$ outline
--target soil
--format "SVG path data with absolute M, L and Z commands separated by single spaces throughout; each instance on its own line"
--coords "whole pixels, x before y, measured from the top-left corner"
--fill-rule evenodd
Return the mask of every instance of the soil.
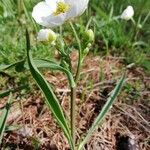
M 76 134 L 78 143 L 80 137 L 84 136 L 101 110 L 107 99 L 110 93 L 125 70 L 126 70 L 127 78 L 125 85 L 112 108 L 107 115 L 103 122 L 93 134 L 90 141 L 85 146 L 84 150 L 149 150 L 150 148 L 150 96 L 150 77 L 144 73 L 144 69 L 134 66 L 130 67 L 125 67 L 123 58 L 118 58 L 110 56 L 102 58 L 90 55 L 85 59 L 81 76 L 78 86 L 76 100 L 77 105 L 76 126 L 78 128 Z M 7 149 L 16 150 L 32 150 L 36 149 L 43 150 L 69 150 L 68 143 L 60 129 L 57 125 L 51 113 L 44 103 L 44 98 L 38 89 L 35 84 L 34 84 L 30 92 L 26 95 L 22 95 L 18 92 L 14 94 L 14 102 L 7 120 L 7 125 L 13 127 L 13 129 L 5 132 L 1 146 L 1 150 Z M 48 71 L 44 73 L 44 75 L 49 83 L 53 86 L 62 106 L 66 116 L 69 118 L 69 111 L 70 107 L 69 105 L 70 97 L 69 99 L 70 92 L 65 75 L 59 72 L 52 72 Z M 4 107 L 7 96 L 0 101 L 0 108 Z M 72 55 L 73 64 L 75 67 L 74 59 L 75 61 L 77 56 L 75 52 Z

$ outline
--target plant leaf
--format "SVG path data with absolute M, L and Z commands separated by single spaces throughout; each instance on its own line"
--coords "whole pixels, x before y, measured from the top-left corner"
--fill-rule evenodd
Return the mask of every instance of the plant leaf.
M 36 59 L 34 60 L 33 60 L 35 65 L 36 65 L 37 68 L 49 68 L 53 70 L 58 70 L 63 72 L 67 75 L 70 85 L 72 88 L 75 87 L 75 84 L 72 74 L 70 73 L 71 72 L 61 66 L 57 63 L 56 62 L 44 59 Z M 25 60 L 23 60 L 7 65 L 0 65 L 0 71 L 6 70 L 12 67 L 15 67 L 16 69 L 16 70 L 21 71 L 23 67 L 24 68 L 29 69 L 29 67 L 27 63 L 25 63 Z M 16 68 L 20 68 L 20 70 L 19 70 Z
M 92 126 L 89 130 L 86 136 L 83 141 L 79 144 L 78 149 L 79 150 L 81 150 L 83 147 L 88 141 L 92 134 L 96 128 L 102 121 L 107 114 L 107 113 L 111 108 L 114 102 L 122 87 L 125 80 L 125 76 L 124 74 L 118 83 L 115 88 L 112 92 L 109 98 L 108 98 L 106 103 L 102 109 L 100 113 L 92 125 Z
M 18 66 L 23 64 L 25 61 L 26 60 L 20 60 L 22 61 L 17 61 L 17 62 L 7 65 L 0 65 L 0 71 L 6 70 L 12 67 Z
M 10 93 L 14 93 L 23 89 L 29 88 L 28 87 L 28 85 L 23 85 L 21 86 L 7 90 L 6 91 L 0 92 L 0 98 L 2 98 L 9 95 Z
M 30 14 L 28 10 L 27 9 L 27 1 L 22 1 L 22 8 L 23 6 L 24 13 L 27 18 L 32 24 L 36 32 L 38 32 L 38 28 Z M 29 2 L 29 4 L 30 4 L 30 3 Z
M 10 95 L 8 99 L 8 101 L 4 109 L 3 110 L 3 111 L 0 117 L 0 144 L 1 144 L 3 136 L 5 130 L 7 117 L 10 109 L 10 105 L 12 100 L 12 93 L 10 93 Z
M 69 128 L 67 122 L 67 120 L 65 119 L 63 111 L 59 103 L 57 98 L 52 89 L 48 83 L 44 78 L 43 76 L 39 71 L 35 65 L 31 55 L 30 48 L 30 42 L 28 32 L 26 32 L 27 48 L 27 55 L 28 63 L 30 70 L 31 73 L 34 79 L 41 90 L 45 97 L 45 100 L 47 105 L 50 109 L 52 112 L 59 125 L 62 129 L 65 135 L 66 136 L 71 147 L 73 147 L 72 140 Z
M 44 59 L 36 59 L 38 60 L 33 60 L 35 65 L 36 65 L 37 68 L 49 68 L 53 70 L 58 70 L 63 72 L 67 75 L 70 85 L 72 88 L 76 86 L 74 80 L 74 79 L 71 73 L 66 69 L 62 67 L 57 63 L 53 61 L 51 61 Z

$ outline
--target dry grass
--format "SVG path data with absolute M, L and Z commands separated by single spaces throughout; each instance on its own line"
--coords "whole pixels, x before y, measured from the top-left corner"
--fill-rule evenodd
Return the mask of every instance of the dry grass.
M 123 137 L 128 138 L 129 142 L 134 143 L 134 148 L 138 150 L 150 150 L 150 141 L 149 137 L 150 133 L 150 118 L 149 103 L 148 99 L 150 99 L 150 78 L 146 76 L 141 68 L 133 68 L 127 70 L 127 83 L 132 85 L 135 89 L 131 91 L 124 88 L 113 107 L 103 122 L 95 132 L 90 140 L 85 147 L 86 150 L 116 150 L 118 143 Z M 67 142 L 61 131 L 57 126 L 46 106 L 44 105 L 43 98 L 35 86 L 32 91 L 25 97 L 20 97 L 16 94 L 14 103 L 9 116 L 8 121 L 8 125 L 18 125 L 19 129 L 10 132 L 6 132 L 3 141 L 1 150 L 10 146 L 11 150 L 16 149 L 36 149 L 36 146 L 39 146 L 39 149 L 44 150 L 54 149 L 65 150 L 69 149 Z M 123 59 L 110 57 L 102 58 L 98 57 L 88 56 L 85 61 L 79 84 L 79 88 L 77 90 L 77 118 L 77 122 L 76 126 L 78 127 L 76 134 L 78 138 L 77 139 L 85 134 L 100 111 L 110 93 L 114 87 L 116 82 L 120 77 L 125 67 L 123 64 Z M 69 118 L 69 96 L 70 92 L 67 85 L 67 81 L 63 74 L 59 73 L 46 72 L 45 74 L 46 78 L 55 88 L 58 97 L 67 117 Z M 76 53 L 72 54 L 72 59 L 76 61 Z M 0 107 L 3 107 L 4 101 L 1 101 Z M 139 95 L 135 97 L 137 91 Z

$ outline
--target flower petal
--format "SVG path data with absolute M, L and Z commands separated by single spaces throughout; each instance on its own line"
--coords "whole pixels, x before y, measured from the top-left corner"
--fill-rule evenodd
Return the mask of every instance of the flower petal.
M 54 32 L 50 29 L 42 29 L 38 32 L 37 39 L 39 42 L 44 42 L 46 43 L 47 42 L 50 44 L 54 42 L 56 40 L 57 36 L 55 33 L 56 32 Z
M 61 25 L 65 22 L 66 14 L 65 12 L 64 14 L 60 14 L 56 16 L 53 14 L 51 14 L 51 15 L 44 18 L 44 21 L 47 22 L 48 26 L 47 24 L 47 27 L 53 27 Z
M 33 9 L 32 15 L 35 20 L 37 23 L 46 27 L 51 27 L 58 26 L 62 24 L 66 21 L 70 19 L 71 18 L 76 17 L 82 14 L 86 9 L 88 5 L 89 0 L 75 0 L 77 1 L 71 0 L 45 0 L 45 2 L 41 2 L 36 5 Z M 59 14 L 58 12 L 57 16 L 55 13 L 57 9 L 58 5 L 58 2 L 62 2 L 65 3 L 70 6 L 69 10 L 67 10 L 64 14 L 63 11 Z
M 66 19 L 67 20 L 71 18 L 76 17 L 83 14 L 81 13 L 85 13 L 84 12 L 87 8 L 89 0 L 78 0 L 74 1 L 70 0 L 66 0 L 64 1 L 70 5 L 70 10 L 67 14 Z
M 134 13 L 134 10 L 132 6 L 128 6 L 123 12 L 120 17 L 122 18 L 120 19 L 129 20 L 133 17 Z
M 44 18 L 52 14 L 54 9 L 56 8 L 48 7 L 50 6 L 45 3 L 47 2 L 39 2 L 33 9 L 32 16 L 37 23 L 44 26 L 47 26 L 47 23 L 45 19 Z
M 57 2 L 60 0 L 45 0 L 46 4 L 50 6 L 48 7 L 55 7 L 56 9 Z

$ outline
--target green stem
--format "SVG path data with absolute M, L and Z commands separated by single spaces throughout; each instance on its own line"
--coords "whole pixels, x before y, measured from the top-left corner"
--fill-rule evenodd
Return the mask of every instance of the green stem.
M 82 64 L 81 60 L 78 61 L 78 65 L 76 74 L 75 79 L 75 83 L 77 83 L 80 77 L 81 66 Z M 80 59 L 80 54 L 79 56 L 79 60 Z
M 69 69 L 72 74 L 73 74 L 72 65 L 70 56 L 68 54 L 68 59 Z
M 71 120 L 71 132 L 73 143 L 74 148 L 73 146 L 74 150 L 75 148 L 75 142 L 76 138 L 75 135 L 76 129 L 75 125 L 76 115 L 76 101 L 75 103 L 76 97 L 76 87 L 72 88 L 71 89 L 71 112 L 70 116 Z
M 75 103 L 76 97 L 76 87 L 72 87 L 74 88 L 71 87 L 71 115 L 70 113 L 71 123 L 71 134 L 72 136 L 74 148 L 73 146 L 74 150 L 75 148 L 75 142 L 76 138 L 75 134 L 76 130 L 75 124 L 76 120 L 76 101 Z M 70 25 L 73 31 L 75 37 L 78 44 L 79 51 L 77 52 L 79 53 L 78 64 L 76 73 L 75 78 L 75 82 L 77 85 L 78 79 L 79 81 L 81 67 L 82 63 L 82 49 L 80 40 L 76 31 L 71 21 L 70 24 Z
M 78 64 L 76 73 L 75 78 L 75 82 L 77 83 L 79 79 L 80 75 L 80 73 L 82 62 L 82 49 L 80 40 L 76 31 L 71 21 L 70 24 L 70 25 L 72 29 L 75 36 L 76 40 L 78 44 L 79 49 L 79 53 Z
M 138 25 L 132 17 L 131 20 L 134 26 L 136 26 L 134 28 L 133 37 L 132 35 L 132 40 L 135 41 L 138 34 L 139 28 L 138 30 Z

